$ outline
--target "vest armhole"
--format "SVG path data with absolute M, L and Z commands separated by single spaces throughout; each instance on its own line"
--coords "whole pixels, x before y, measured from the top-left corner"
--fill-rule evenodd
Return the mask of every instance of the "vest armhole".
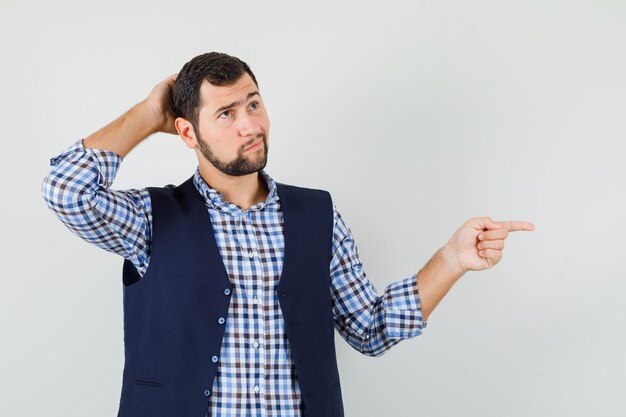
M 153 268 L 154 262 L 154 248 L 155 236 L 158 240 L 159 227 L 155 227 L 155 223 L 159 221 L 158 218 L 159 214 L 157 209 L 155 214 L 155 207 L 160 207 L 167 198 L 160 194 L 176 189 L 174 185 L 169 184 L 164 187 L 146 187 L 149 193 L 151 202 L 152 212 L 151 237 L 149 246 L 148 259 L 149 259 L 148 264 L 142 276 L 133 263 L 125 259 L 123 267 L 123 283 L 124 287 L 136 284 L 145 277 L 146 277 Z
M 153 268 L 155 258 L 155 246 L 158 249 L 160 238 L 160 229 L 159 225 L 161 221 L 159 209 L 162 209 L 168 199 L 169 196 L 164 196 L 163 193 L 173 193 L 174 185 L 169 184 L 164 187 L 147 187 L 148 191 L 149 191 L 152 204 L 152 226 L 150 247 L 149 252 L 150 256 L 150 260 L 142 278 L 146 276 Z
M 123 266 L 123 272 L 122 276 L 123 286 L 125 288 L 133 285 L 140 281 L 142 278 L 135 266 L 132 262 L 127 259 L 124 259 Z

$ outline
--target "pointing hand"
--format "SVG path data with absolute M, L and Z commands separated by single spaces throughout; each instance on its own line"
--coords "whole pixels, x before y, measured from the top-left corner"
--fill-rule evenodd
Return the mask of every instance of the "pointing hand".
M 455 233 L 443 249 L 449 255 L 449 259 L 456 260 L 461 271 L 476 271 L 490 268 L 499 262 L 502 256 L 502 251 L 504 247 L 504 240 L 511 231 L 532 231 L 536 228 L 532 223 L 521 221 L 494 221 L 489 217 L 479 217 L 467 220 Z

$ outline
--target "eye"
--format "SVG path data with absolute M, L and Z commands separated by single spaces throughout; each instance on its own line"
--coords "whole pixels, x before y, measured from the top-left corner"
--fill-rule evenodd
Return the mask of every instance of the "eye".
M 231 111 L 229 110 L 227 110 L 225 111 L 220 114 L 220 118 L 224 118 L 222 116 L 226 115 L 226 118 L 230 117 Z
M 255 101 L 251 103 L 250 106 L 254 106 L 253 109 L 254 109 L 258 108 L 258 104 L 259 105 L 257 101 Z

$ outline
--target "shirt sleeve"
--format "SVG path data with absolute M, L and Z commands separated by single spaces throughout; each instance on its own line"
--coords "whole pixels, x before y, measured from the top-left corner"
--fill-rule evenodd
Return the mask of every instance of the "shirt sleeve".
M 113 151 L 85 147 L 81 138 L 56 156 L 50 159 L 50 164 L 53 168 L 42 182 L 41 190 L 45 202 L 63 224 L 72 232 L 86 241 L 110 252 L 118 254 L 132 262 L 141 276 L 147 268 L 150 248 L 152 215 L 150 197 L 147 189 L 114 190 L 110 188 L 123 158 Z
M 389 349 L 402 340 L 420 335 L 427 324 L 422 319 L 421 303 L 417 285 L 417 274 L 388 285 L 379 297 L 374 285 L 368 280 L 358 253 L 358 249 L 350 230 L 334 204 L 333 256 L 330 268 L 332 302 L 335 327 L 343 338 L 356 350 L 368 356 L 381 356 Z

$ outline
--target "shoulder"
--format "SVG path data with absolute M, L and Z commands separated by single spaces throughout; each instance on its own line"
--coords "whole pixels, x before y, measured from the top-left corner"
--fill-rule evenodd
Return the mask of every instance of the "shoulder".
M 180 192 L 180 190 L 178 186 L 172 184 L 168 184 L 164 186 L 153 186 L 145 187 L 150 196 L 151 200 L 176 200 Z
M 146 187 L 151 199 L 153 208 L 160 207 L 162 212 L 165 207 L 177 210 L 185 210 L 192 206 L 195 200 L 202 200 L 202 198 L 195 187 L 191 177 L 189 179 L 177 185 L 171 183 L 163 186 L 154 186 Z
M 146 188 L 150 193 L 152 195 L 159 195 L 165 197 L 174 197 L 174 198 L 178 195 L 195 187 L 193 183 L 193 176 L 183 182 L 177 185 L 171 183 L 163 186 L 151 186 Z
M 316 188 L 312 188 L 293 185 L 280 182 L 276 182 L 279 193 L 286 193 L 292 196 L 301 197 L 307 197 L 316 199 L 327 200 L 332 200 L 331 194 L 327 190 Z

